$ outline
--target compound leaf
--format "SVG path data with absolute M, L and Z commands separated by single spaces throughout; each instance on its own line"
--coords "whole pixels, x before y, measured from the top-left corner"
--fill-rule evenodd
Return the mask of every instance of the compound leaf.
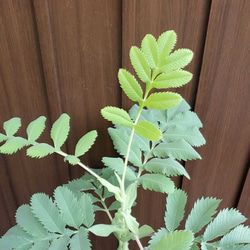
M 28 148 L 26 154 L 27 152 L 27 155 L 33 158 L 42 158 L 55 152 L 55 149 L 51 146 L 45 143 L 39 143 L 41 144 L 37 144 Z
M 13 137 L 9 139 L 0 147 L 0 152 L 4 154 L 12 154 L 23 148 L 25 146 L 29 145 L 29 143 L 26 139 L 19 137 Z
M 142 97 L 143 93 L 142 89 L 140 85 L 133 75 L 129 72 L 123 69 L 120 69 L 118 73 L 118 76 L 120 84 L 123 90 L 128 97 L 129 98 L 133 101 L 137 101 L 139 104 L 142 100 Z
M 164 92 L 160 93 L 154 93 L 149 96 L 146 100 L 144 104 L 146 106 L 149 108 L 163 110 L 171 108 L 177 105 L 181 102 L 182 98 L 179 94 L 170 92 Z
M 3 127 L 5 131 L 7 136 L 12 136 L 18 131 L 21 126 L 21 119 L 19 117 L 15 117 L 10 119 L 9 120 L 4 122 L 3 125 Z
M 209 198 L 205 198 L 201 197 L 203 198 L 197 200 L 194 205 L 186 221 L 185 228 L 185 229 L 190 230 L 194 233 L 198 232 L 214 218 L 212 216 L 216 213 L 216 209 L 217 209 L 220 203 L 220 200 L 213 198 L 207 197 Z
M 60 149 L 60 147 L 64 144 L 67 139 L 70 128 L 70 119 L 69 115 L 64 113 L 64 114 L 61 115 L 54 123 L 51 130 L 51 137 L 54 143 L 56 149 Z
M 79 250 L 83 250 L 81 249 L 87 250 L 91 250 L 91 244 L 88 238 L 88 234 L 87 230 L 82 227 L 81 227 L 77 233 L 70 239 L 70 249 Z
M 177 189 L 174 189 L 176 190 L 172 193 L 168 194 L 168 196 L 166 200 L 166 210 L 164 218 L 166 228 L 170 231 L 172 231 L 176 230 L 183 218 L 184 217 L 185 207 L 187 200 L 187 196 L 185 192 L 181 190 Z
M 102 116 L 107 120 L 112 122 L 112 123 L 127 127 L 131 127 L 133 126 L 133 122 L 130 117 L 128 113 L 125 110 L 115 107 L 108 106 L 108 107 L 103 108 L 101 111 Z
M 44 130 L 45 128 L 46 117 L 42 116 L 40 116 L 40 117 L 33 121 L 29 124 L 26 131 L 27 131 L 28 139 L 30 141 L 36 141 L 40 136 Z
M 160 174 L 143 174 L 138 180 L 141 185 L 142 183 L 142 187 L 145 189 L 149 189 L 150 190 L 159 192 L 164 193 L 172 193 L 174 190 L 174 184 L 172 180 L 165 176 Z
M 132 46 L 130 50 L 130 57 L 131 63 L 133 66 L 138 76 L 142 81 L 146 83 L 150 82 L 151 76 L 151 71 L 149 66 L 142 52 L 138 47 L 134 46 Z
M 134 125 L 135 132 L 142 136 L 152 141 L 157 141 L 161 139 L 162 138 L 162 134 L 160 130 L 152 123 L 147 121 L 142 121 Z

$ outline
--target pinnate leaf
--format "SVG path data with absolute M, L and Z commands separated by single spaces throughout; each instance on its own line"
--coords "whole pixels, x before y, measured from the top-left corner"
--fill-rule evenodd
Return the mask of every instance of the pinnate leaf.
M 152 141 L 157 141 L 161 139 L 162 138 L 162 134 L 160 130 L 152 123 L 147 121 L 142 121 L 134 125 L 135 132 L 142 136 Z
M 120 69 L 118 73 L 118 76 L 120 84 L 123 90 L 128 97 L 129 98 L 133 101 L 136 101 L 140 103 L 142 101 L 142 97 L 143 93 L 142 89 L 140 85 L 133 75 L 129 72 L 123 69 Z
M 45 129 L 45 125 L 46 117 L 42 116 L 40 116 L 40 117 L 33 121 L 28 125 L 27 130 L 28 140 L 31 141 L 36 141 L 40 136 L 44 130 Z
M 54 123 L 51 130 L 51 137 L 54 143 L 56 149 L 60 149 L 60 148 L 64 143 L 66 140 L 67 139 L 70 128 L 70 119 L 69 115 L 64 113 L 64 114 L 61 115 Z
M 18 131 L 21 126 L 21 119 L 19 117 L 15 117 L 10 119 L 9 120 L 4 122 L 3 125 L 3 127 L 5 131 L 7 136 L 12 136 Z
M 170 92 L 163 92 L 161 93 L 155 93 L 151 94 L 145 102 L 144 104 L 149 108 L 163 110 L 171 108 L 177 105 L 181 102 L 182 98 L 179 94 Z
M 29 145 L 28 141 L 26 139 L 19 137 L 13 137 L 9 139 L 0 147 L 0 152 L 4 154 L 12 154 L 23 148 L 25 146 Z
M 132 46 L 130 50 L 130 59 L 133 66 L 138 76 L 142 81 L 146 83 L 150 82 L 151 76 L 151 71 L 149 66 L 146 60 L 144 55 L 141 50 L 137 47 L 136 46 Z
M 125 110 L 115 107 L 108 106 L 108 107 L 103 108 L 101 111 L 102 116 L 109 121 L 113 122 L 112 123 L 127 127 L 131 127 L 133 126 L 133 122 L 130 117 L 128 113 Z
M 159 192 L 164 193 L 172 193 L 174 190 L 174 184 L 172 180 L 165 176 L 160 174 L 143 174 L 138 180 L 141 185 L 142 183 L 142 187 L 145 189 L 149 189 L 150 190 Z
M 37 144 L 27 149 L 27 155 L 33 158 L 42 158 L 55 152 L 55 149 L 51 146 L 45 143 L 39 143 L 41 144 Z

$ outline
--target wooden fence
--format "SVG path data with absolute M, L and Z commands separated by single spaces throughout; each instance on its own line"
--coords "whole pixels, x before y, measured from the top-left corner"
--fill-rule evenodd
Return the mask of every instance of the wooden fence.
M 101 157 L 114 155 L 111 141 L 108 136 L 107 127 L 111 125 L 101 118 L 100 109 L 108 105 L 116 105 L 129 108 L 130 104 L 119 88 L 117 73 L 120 66 L 131 70 L 128 54 L 132 45 L 138 45 L 147 32 L 158 36 L 164 31 L 172 29 L 178 33 L 177 48 L 185 47 L 194 51 L 195 56 L 188 68 L 194 76 L 190 84 L 178 90 L 198 114 L 204 125 L 202 131 L 208 143 L 198 150 L 204 160 L 190 161 L 185 164 L 192 181 L 182 178 L 176 179 L 177 184 L 187 191 L 189 198 L 188 211 L 196 199 L 202 196 L 215 196 L 222 199 L 221 207 L 231 206 L 236 207 L 246 216 L 250 218 L 250 174 L 249 170 L 250 136 L 250 71 L 249 67 L 250 49 L 249 45 L 250 35 L 250 0 L 244 0 L 105 0 L 0 0 L 0 123 L 14 116 L 21 117 L 23 126 L 19 134 L 25 135 L 25 128 L 30 121 L 41 115 L 48 117 L 47 124 L 48 129 L 61 113 L 66 112 L 71 116 L 71 134 L 64 150 L 72 152 L 76 141 L 89 130 L 97 129 L 99 134 L 96 144 L 88 155 L 81 160 L 95 167 L 101 167 Z M 83 171 L 77 167 L 69 167 L 60 157 L 52 156 L 39 160 L 26 158 L 24 149 L 13 156 L 0 155 L 0 233 L 2 234 L 11 226 L 15 224 L 15 211 L 18 206 L 29 201 L 31 195 L 36 192 L 44 192 L 50 195 L 56 186 L 82 175 Z M 147 223 L 156 228 L 163 225 L 162 217 L 165 209 L 165 199 L 163 195 L 140 191 L 137 203 L 143 202 L 143 206 L 137 207 L 134 212 L 141 224 Z M 112 236 L 99 242 L 93 237 L 94 249 L 116 249 L 116 242 Z M 49 142 L 49 129 L 41 139 Z M 100 213 L 98 220 L 105 221 Z

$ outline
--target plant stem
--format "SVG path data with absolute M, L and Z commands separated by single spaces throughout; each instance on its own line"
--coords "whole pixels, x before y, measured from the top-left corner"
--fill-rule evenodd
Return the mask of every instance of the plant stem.
M 142 245 L 138 236 L 134 234 L 134 237 L 137 243 L 137 245 L 138 245 L 140 250 L 144 250 L 143 246 Z

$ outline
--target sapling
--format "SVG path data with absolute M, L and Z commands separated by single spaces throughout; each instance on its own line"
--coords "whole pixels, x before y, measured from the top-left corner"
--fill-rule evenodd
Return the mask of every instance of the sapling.
M 182 175 L 189 179 L 189 175 L 180 162 L 182 161 L 200 159 L 200 154 L 193 148 L 205 145 L 205 140 L 200 131 L 202 124 L 197 115 L 191 111 L 187 102 L 177 93 L 166 91 L 166 89 L 180 87 L 188 83 L 192 77 L 191 73 L 183 69 L 191 60 L 194 54 L 188 49 L 180 49 L 173 51 L 177 39 L 175 31 L 166 31 L 157 38 L 149 34 L 144 37 L 140 48 L 133 46 L 130 51 L 130 60 L 136 73 L 136 77 L 125 69 L 120 69 L 118 75 L 120 86 L 129 99 L 135 103 L 128 112 L 121 108 L 108 106 L 102 109 L 101 113 L 104 118 L 113 123 L 114 127 L 109 127 L 108 131 L 119 157 L 103 157 L 102 161 L 105 167 L 101 169 L 90 168 L 80 161 L 80 157 L 88 151 L 95 141 L 98 132 L 94 130 L 89 132 L 79 139 L 75 147 L 75 152 L 71 155 L 61 149 L 62 145 L 66 142 L 70 128 L 70 118 L 67 114 L 63 114 L 53 123 L 50 134 L 53 144 L 41 143 L 37 141 L 44 130 L 46 118 L 42 116 L 31 122 L 26 129 L 27 137 L 22 137 L 15 135 L 21 126 L 21 119 L 16 117 L 4 122 L 3 127 L 5 134 L 0 133 L 0 141 L 4 142 L 0 148 L 1 154 L 12 154 L 24 147 L 27 147 L 27 155 L 34 158 L 41 158 L 54 153 L 61 155 L 69 164 L 81 166 L 86 172 L 81 178 L 73 180 L 56 188 L 52 199 L 44 193 L 36 193 L 31 197 L 30 204 L 21 205 L 16 212 L 16 219 L 17 225 L 8 230 L 0 240 L 0 249 L 91 249 L 90 233 L 102 237 L 106 237 L 113 233 L 118 241 L 118 250 L 124 250 L 129 249 L 129 241 L 136 241 L 139 249 L 161 250 L 166 249 L 182 250 L 189 249 L 250 249 L 250 228 L 241 224 L 247 219 L 236 209 L 224 209 L 217 212 L 220 200 L 213 198 L 201 198 L 197 200 L 186 220 L 182 229 L 178 229 L 184 217 L 187 194 L 176 187 L 170 177 Z M 156 230 L 149 225 L 141 225 L 131 213 L 134 206 L 139 206 L 144 204 L 136 204 L 137 190 L 139 186 L 146 190 L 167 194 L 166 201 L 166 211 L 163 219 L 165 226 Z M 110 220 L 110 224 L 95 224 L 95 215 L 96 211 L 103 211 Z M 148 238 L 147 246 L 143 246 L 140 239 L 146 237 Z

